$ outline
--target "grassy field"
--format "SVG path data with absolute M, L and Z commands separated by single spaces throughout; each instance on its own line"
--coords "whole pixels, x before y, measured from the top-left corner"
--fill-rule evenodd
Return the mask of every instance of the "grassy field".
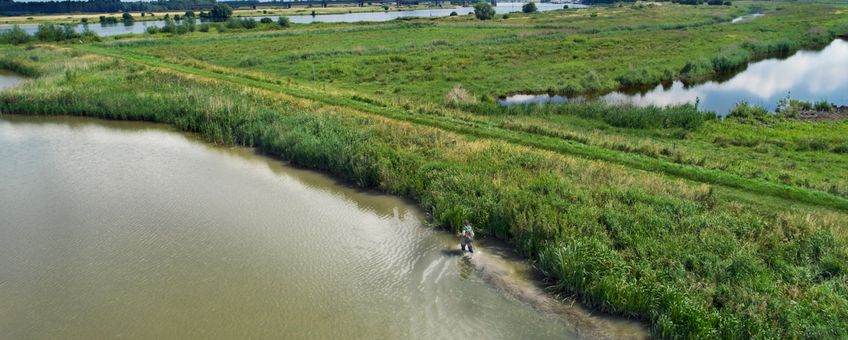
M 806 122 L 774 116 L 762 121 L 712 118 L 688 108 L 642 109 L 591 104 L 506 110 L 491 105 L 492 96 L 522 90 L 607 89 L 638 79 L 704 77 L 716 71 L 686 65 L 703 57 L 715 66 L 826 43 L 848 31 L 847 5 L 783 2 L 737 2 L 735 6 L 629 6 L 541 13 L 480 22 L 466 16 L 381 23 L 295 25 L 285 30 L 232 31 L 108 39 L 102 43 L 1 47 L 0 66 L 37 77 L 21 87 L 0 93 L 0 113 L 65 114 L 165 122 L 219 144 L 252 146 L 304 166 L 325 170 L 356 184 L 415 199 L 436 223 L 452 229 L 466 216 L 479 228 L 479 234 L 507 239 L 551 278 L 552 285 L 597 309 L 648 320 L 655 336 L 663 338 L 848 338 L 848 198 L 845 177 L 848 155 L 841 150 L 848 128 L 845 121 Z M 744 24 L 729 24 L 732 17 L 750 12 L 752 6 L 759 6 L 767 15 Z

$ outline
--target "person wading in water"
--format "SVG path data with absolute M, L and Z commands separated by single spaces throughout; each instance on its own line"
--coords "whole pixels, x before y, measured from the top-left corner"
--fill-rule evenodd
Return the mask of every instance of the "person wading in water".
M 474 235 L 474 232 L 472 227 L 468 220 L 464 220 L 464 225 L 459 232 L 458 235 L 461 239 L 461 248 L 463 252 L 465 251 L 467 246 L 469 252 L 473 253 L 473 248 L 472 243 Z

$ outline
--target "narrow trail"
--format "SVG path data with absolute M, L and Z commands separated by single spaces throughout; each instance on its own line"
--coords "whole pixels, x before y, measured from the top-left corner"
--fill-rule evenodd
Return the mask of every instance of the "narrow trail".
M 98 46 L 87 45 L 78 48 L 83 51 L 124 60 L 155 68 L 159 68 L 281 93 L 293 97 L 321 103 L 331 106 L 352 109 L 368 114 L 377 115 L 386 118 L 427 126 L 459 134 L 467 137 L 491 139 L 576 157 L 607 162 L 631 168 L 707 184 L 717 185 L 756 194 L 845 211 L 848 211 L 848 199 L 823 192 L 808 190 L 758 179 L 752 179 L 716 170 L 669 162 L 637 154 L 622 152 L 548 136 L 504 128 L 479 120 L 467 120 L 449 116 L 415 112 L 411 110 L 373 104 L 300 86 L 296 87 L 284 85 L 265 80 L 254 79 L 246 75 L 234 75 L 177 63 L 166 62 L 157 57 L 150 56 Z

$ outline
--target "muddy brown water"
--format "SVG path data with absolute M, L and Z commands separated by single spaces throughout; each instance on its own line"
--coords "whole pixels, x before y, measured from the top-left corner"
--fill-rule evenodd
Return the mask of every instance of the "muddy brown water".
M 1 115 L 0 126 L 0 307 L 0 339 L 182 338 L 328 338 L 363 339 L 394 338 L 535 339 L 554 338 L 643 338 L 648 336 L 642 323 L 592 314 L 577 304 L 552 299 L 537 282 L 538 274 L 500 243 L 479 241 L 477 254 L 470 256 L 458 254 L 455 236 L 426 226 L 427 217 L 409 202 L 390 196 L 352 189 L 316 172 L 296 169 L 247 149 L 213 147 L 161 125 L 64 117 L 29 117 Z

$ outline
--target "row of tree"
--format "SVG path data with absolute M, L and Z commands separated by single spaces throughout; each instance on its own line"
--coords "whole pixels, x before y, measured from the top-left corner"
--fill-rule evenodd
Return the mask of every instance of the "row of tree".
M 86 28 L 82 33 L 76 32 L 72 25 L 40 24 L 34 35 L 27 34 L 24 30 L 17 26 L 15 26 L 11 29 L 0 33 L 0 43 L 17 44 L 24 44 L 32 41 L 51 42 L 55 42 L 75 39 L 84 40 L 98 40 L 97 35 Z
M 7 15 L 72 13 L 76 12 L 83 13 L 110 13 L 133 12 L 146 12 L 172 10 L 195 10 L 210 9 L 216 4 L 216 0 L 167 0 L 124 2 L 117 0 L 62 1 L 30 2 L 18 2 L 10 0 L 0 0 L 0 13 Z

